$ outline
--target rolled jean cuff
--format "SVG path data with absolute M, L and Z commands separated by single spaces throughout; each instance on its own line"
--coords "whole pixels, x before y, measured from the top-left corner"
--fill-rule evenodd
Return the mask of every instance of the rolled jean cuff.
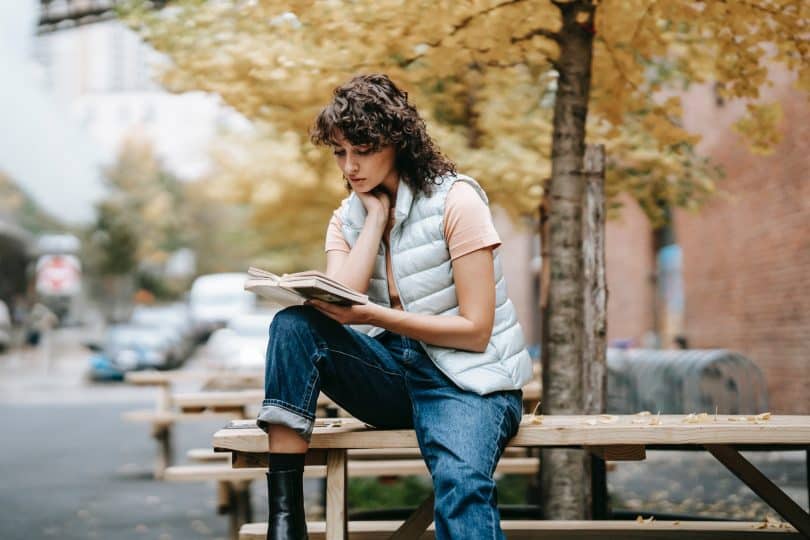
M 292 429 L 308 442 L 310 441 L 314 425 L 314 417 L 310 417 L 307 413 L 298 410 L 293 406 L 279 400 L 265 399 L 257 417 L 257 426 L 267 433 L 270 425 L 283 425 Z

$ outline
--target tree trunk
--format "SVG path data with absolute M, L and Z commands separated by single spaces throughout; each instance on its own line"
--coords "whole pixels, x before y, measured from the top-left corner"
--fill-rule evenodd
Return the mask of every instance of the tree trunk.
M 605 195 L 604 191 L 605 157 L 604 145 L 588 145 L 585 152 L 584 163 L 586 186 L 584 206 L 582 247 L 583 253 L 584 331 L 583 354 L 583 409 L 586 414 L 601 414 L 606 412 L 607 403 L 606 322 L 607 295 L 605 257 Z M 585 465 L 591 476 L 589 499 L 586 503 L 593 519 L 607 519 L 609 515 L 606 478 L 606 464 L 599 456 L 587 456 Z
M 543 367 L 543 414 L 581 414 L 583 410 L 583 301 L 582 211 L 585 188 L 583 169 L 585 141 L 585 125 L 588 107 L 592 50 L 594 5 L 586 0 L 563 2 L 558 0 L 554 2 L 562 13 L 562 26 L 559 32 L 560 57 L 557 62 L 558 78 L 553 124 L 552 173 L 549 192 L 546 196 L 550 198 L 549 230 L 550 280 L 545 318 L 542 355 Z M 546 519 L 582 519 L 589 516 L 590 483 L 585 458 L 580 450 L 547 450 L 542 453 L 541 482 L 541 506 Z
M 601 414 L 606 412 L 607 382 L 606 349 L 606 318 L 607 296 L 605 257 L 605 195 L 604 191 L 605 151 L 603 145 L 589 145 L 586 149 L 584 161 L 584 169 L 586 176 L 586 192 L 583 221 L 584 300 L 583 387 L 583 407 L 585 414 Z

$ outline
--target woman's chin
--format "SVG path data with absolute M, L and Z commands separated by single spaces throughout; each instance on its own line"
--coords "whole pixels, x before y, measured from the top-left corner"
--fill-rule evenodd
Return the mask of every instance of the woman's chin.
M 355 192 L 364 193 L 368 193 L 372 191 L 374 186 L 373 186 L 366 181 L 362 181 L 358 182 L 350 182 L 350 186 Z

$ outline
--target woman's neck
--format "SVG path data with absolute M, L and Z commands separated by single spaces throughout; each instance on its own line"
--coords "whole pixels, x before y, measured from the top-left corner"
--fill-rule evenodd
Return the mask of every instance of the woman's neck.
M 394 173 L 382 181 L 381 185 L 385 190 L 388 193 L 391 205 L 392 208 L 396 206 L 396 200 L 400 179 L 398 173 L 394 172 Z

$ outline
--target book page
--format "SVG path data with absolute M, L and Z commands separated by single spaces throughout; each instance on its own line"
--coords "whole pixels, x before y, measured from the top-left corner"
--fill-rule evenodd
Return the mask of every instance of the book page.
M 305 299 L 301 294 L 293 290 L 288 289 L 271 282 L 273 280 L 262 278 L 252 278 L 247 280 L 244 286 L 245 290 L 252 292 L 280 307 L 285 307 L 295 305 L 302 305 Z
M 280 277 L 273 273 L 256 267 L 249 267 L 248 272 L 249 277 L 261 278 L 270 279 L 277 283 L 280 279 Z
M 284 274 L 280 279 L 281 283 L 293 285 L 298 282 L 305 281 L 313 279 L 343 290 L 352 295 L 360 295 L 361 293 L 337 280 L 334 279 L 319 271 L 305 271 L 291 274 Z

